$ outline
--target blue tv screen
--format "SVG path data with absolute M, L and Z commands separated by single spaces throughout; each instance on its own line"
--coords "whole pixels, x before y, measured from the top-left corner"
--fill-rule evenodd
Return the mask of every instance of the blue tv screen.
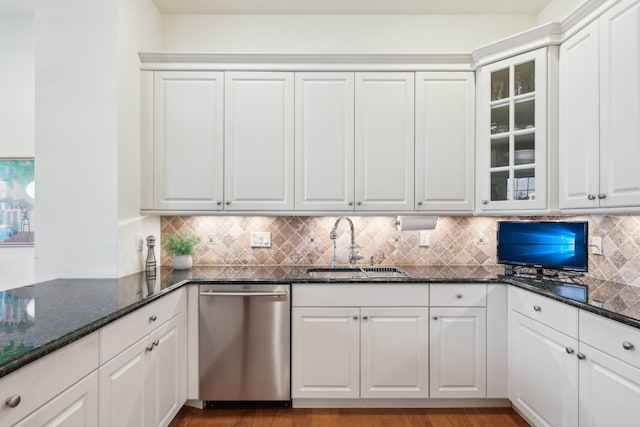
M 586 272 L 588 268 L 588 247 L 587 243 L 588 233 L 588 222 L 513 221 L 497 221 L 497 263 L 502 264 L 518 265 L 522 266 Z

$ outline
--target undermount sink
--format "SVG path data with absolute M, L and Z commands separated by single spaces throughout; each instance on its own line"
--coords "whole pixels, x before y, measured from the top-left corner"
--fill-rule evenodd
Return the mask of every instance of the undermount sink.
M 307 270 L 307 276 L 311 278 L 338 279 L 365 279 L 388 278 L 405 278 L 410 276 L 402 269 L 395 267 L 373 266 L 369 266 L 367 267 L 360 267 L 350 268 L 346 267 L 334 268 L 328 267 L 322 268 L 311 268 Z

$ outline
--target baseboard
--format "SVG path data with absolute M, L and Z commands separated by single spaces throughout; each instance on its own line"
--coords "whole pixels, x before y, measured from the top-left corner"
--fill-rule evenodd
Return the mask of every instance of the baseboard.
M 461 408 L 480 407 L 484 408 L 497 407 L 512 407 L 511 402 L 506 399 L 292 399 L 292 408 Z

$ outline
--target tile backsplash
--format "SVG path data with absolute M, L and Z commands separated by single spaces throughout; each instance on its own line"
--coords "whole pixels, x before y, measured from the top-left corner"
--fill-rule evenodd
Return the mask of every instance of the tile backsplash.
M 581 217 L 503 217 L 439 217 L 436 228 L 430 231 L 430 247 L 419 247 L 419 231 L 398 231 L 395 226 L 395 217 L 350 217 L 354 221 L 357 251 L 365 257 L 363 263 L 368 263 L 372 255 L 376 264 L 452 266 L 467 265 L 494 266 L 496 261 L 496 221 L 500 219 L 585 220 L 589 221 L 589 236 L 602 236 L 603 256 L 589 255 L 589 271 L 588 276 L 640 287 L 640 216 L 617 216 L 593 215 Z M 333 248 L 329 233 L 338 217 L 320 217 L 169 216 L 161 218 L 161 234 L 196 234 L 203 239 L 193 258 L 195 265 L 300 265 L 325 266 L 331 264 Z M 344 220 L 338 227 L 337 252 L 338 264 L 348 264 L 349 226 Z M 256 231 L 271 232 L 271 248 L 251 248 L 250 233 Z M 170 258 L 163 249 L 161 257 L 161 265 L 170 265 Z

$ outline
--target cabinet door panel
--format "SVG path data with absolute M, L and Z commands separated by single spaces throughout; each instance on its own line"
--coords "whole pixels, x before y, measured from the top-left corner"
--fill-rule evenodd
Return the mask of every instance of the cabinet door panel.
M 479 398 L 486 397 L 486 308 L 452 308 L 432 307 L 430 313 L 431 317 L 430 322 L 430 397 L 435 398 Z
M 473 211 L 474 175 L 474 139 L 475 131 L 474 108 L 474 75 L 469 72 L 452 73 L 436 72 L 416 73 L 416 88 L 415 163 L 416 209 L 422 211 L 444 210 L 459 211 Z
M 294 206 L 294 91 L 293 73 L 263 72 L 226 72 L 225 77 L 225 210 L 293 210 Z
M 356 150 L 355 154 L 356 210 L 381 210 L 403 211 L 414 210 L 414 73 L 356 73 L 355 138 Z
M 354 210 L 354 178 L 353 174 L 354 150 L 354 73 L 327 73 L 296 73 L 295 105 L 296 117 L 295 147 L 296 153 L 296 210 Z
M 601 80 L 600 101 L 601 123 L 601 147 L 600 151 L 601 161 L 600 192 L 605 198 L 600 200 L 600 207 L 636 206 L 640 205 L 640 169 L 637 164 L 640 157 L 640 64 L 640 3 L 635 0 L 624 0 L 600 17 L 600 66 Z
M 366 308 L 362 307 L 361 312 L 361 397 L 367 398 L 389 397 L 428 397 L 428 308 Z
M 71 427 L 98 427 L 98 373 L 95 371 L 88 376 L 80 381 L 35 412 L 15 425 L 15 427 L 33 427 L 48 426 Z
M 359 383 L 360 349 L 359 315 L 361 311 L 357 308 L 347 307 L 343 308 L 293 308 L 292 313 L 292 398 L 358 398 L 360 394 Z
M 185 72 L 155 72 L 154 127 L 154 180 L 155 190 L 154 205 L 155 209 L 174 210 L 221 210 L 223 205 L 216 203 L 222 200 L 223 184 L 223 72 Z
M 594 22 L 561 45 L 560 49 L 559 162 L 559 208 L 585 208 L 598 206 L 599 180 L 599 54 L 598 23 Z
M 629 427 L 638 425 L 638 402 L 640 402 L 640 369 L 628 365 L 592 347 L 581 343 L 580 350 L 586 357 L 580 364 L 580 427 L 604 427 L 608 426 Z
M 577 340 L 511 310 L 509 324 L 509 398 L 515 407 L 538 426 L 561 426 L 572 427 L 578 425 L 578 360 L 574 354 L 579 346 Z M 567 349 L 573 350 L 574 353 L 568 353 Z

